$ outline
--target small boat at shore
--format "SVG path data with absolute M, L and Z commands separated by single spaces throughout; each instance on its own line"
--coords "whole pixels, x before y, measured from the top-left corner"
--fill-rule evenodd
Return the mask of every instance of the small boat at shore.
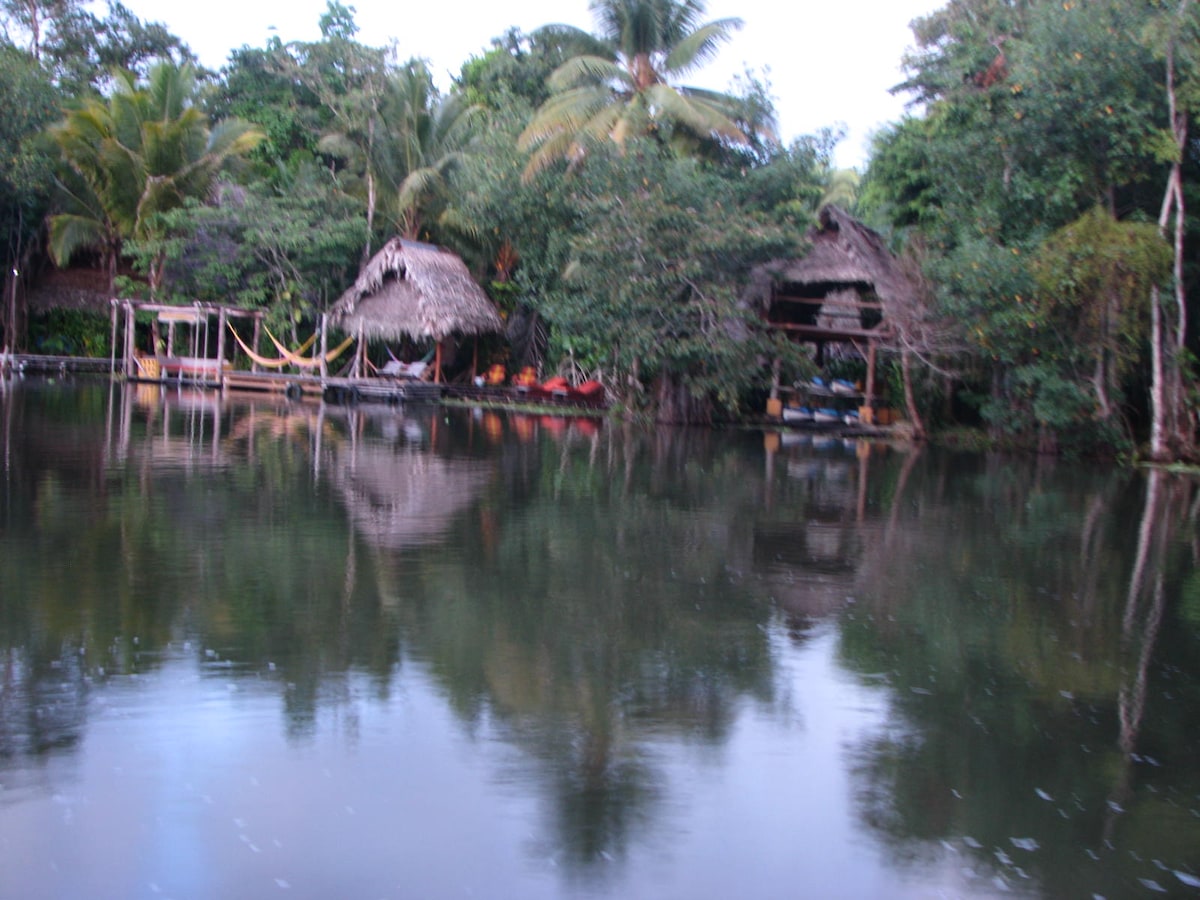
M 812 410 L 812 421 L 819 424 L 831 424 L 843 422 L 843 414 L 836 409 L 825 407 Z
M 814 419 L 812 410 L 807 407 L 802 406 L 798 407 L 790 406 L 785 406 L 782 411 L 782 418 L 785 423 L 795 423 L 812 422 Z

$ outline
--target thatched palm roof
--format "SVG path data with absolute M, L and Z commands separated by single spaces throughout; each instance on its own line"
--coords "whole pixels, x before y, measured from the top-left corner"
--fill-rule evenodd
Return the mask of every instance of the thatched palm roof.
M 330 322 L 346 333 L 361 332 L 369 338 L 397 340 L 404 336 L 439 341 L 454 333 L 469 335 L 503 330 L 503 322 L 495 308 L 457 255 L 431 245 L 393 238 L 370 261 L 353 284 L 335 303 L 330 312 Z
M 771 284 L 790 284 L 804 286 L 824 286 L 833 292 L 838 286 L 871 287 L 885 307 L 890 303 L 906 303 L 911 297 L 914 287 L 880 235 L 836 206 L 828 205 L 819 210 L 818 224 L 805 235 L 811 247 L 803 258 L 772 261 L 756 268 L 752 274 L 750 299 L 766 307 L 771 301 Z

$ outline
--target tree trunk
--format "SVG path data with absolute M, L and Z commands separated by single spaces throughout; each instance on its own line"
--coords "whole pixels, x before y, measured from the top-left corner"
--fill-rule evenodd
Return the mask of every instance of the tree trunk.
M 1169 455 L 1167 436 L 1166 415 L 1167 405 L 1165 396 L 1166 390 L 1164 371 L 1162 314 L 1160 293 L 1156 285 L 1151 292 L 1151 361 L 1152 367 L 1151 404 L 1150 456 L 1153 461 L 1164 461 Z
M 16 340 L 17 330 L 17 269 L 15 264 L 10 264 L 5 274 L 5 301 L 4 305 L 5 313 L 4 317 L 0 324 L 0 332 L 2 336 L 0 340 L 0 352 L 14 352 L 18 349 Z
M 655 420 L 660 423 L 671 424 L 706 425 L 711 423 L 713 410 L 711 401 L 706 398 L 697 398 L 688 390 L 681 377 L 673 373 L 665 373 L 657 379 L 655 394 Z
M 905 347 L 901 352 L 901 365 L 904 395 L 907 415 L 913 427 L 913 440 L 924 441 L 927 436 L 926 429 L 916 404 L 912 380 L 911 354 Z
M 371 258 L 371 254 L 376 198 L 376 189 L 374 176 L 369 164 L 366 174 L 368 196 L 367 201 L 367 233 L 362 256 L 360 262 L 360 271 L 365 267 Z
M 1154 355 L 1151 392 L 1152 414 L 1150 456 L 1155 460 L 1164 461 L 1177 456 L 1193 456 L 1195 449 L 1195 438 L 1185 410 L 1181 352 L 1185 347 L 1187 324 L 1186 288 L 1183 276 L 1185 213 L 1181 166 L 1188 139 L 1188 122 L 1186 112 L 1179 107 L 1176 89 L 1175 50 L 1183 18 L 1193 0 L 1179 0 L 1176 27 L 1165 48 L 1165 75 L 1169 120 L 1178 153 L 1172 164 L 1158 222 L 1160 232 L 1165 236 L 1173 218 L 1173 276 L 1177 315 L 1173 334 L 1165 327 L 1158 290 L 1152 292 L 1151 342 Z

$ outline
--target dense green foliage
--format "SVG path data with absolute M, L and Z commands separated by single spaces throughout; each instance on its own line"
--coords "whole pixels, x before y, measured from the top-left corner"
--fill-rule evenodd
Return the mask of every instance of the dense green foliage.
M 107 101 L 87 100 L 50 131 L 65 160 L 61 208 L 49 218 L 49 249 L 57 265 L 67 265 L 80 250 L 97 250 L 106 259 L 112 282 L 124 241 L 151 242 L 162 235 L 161 217 L 193 198 L 208 198 L 224 163 L 247 153 L 261 140 L 261 132 L 247 123 L 229 119 L 210 129 L 202 112 L 192 102 L 195 93 L 193 69 L 162 63 L 151 69 L 145 88 L 137 85 L 130 73 L 119 73 L 115 90 Z M 162 253 L 150 253 L 146 269 L 152 294 L 162 284 Z
M 352 7 L 331 1 L 320 18 L 320 40 L 237 49 L 221 72 L 192 75 L 183 41 L 112 3 L 105 16 L 73 2 L 0 4 L 5 34 L 0 71 L 7 95 L 21 98 L 0 136 L 5 158 L 0 203 L 8 228 L 10 270 L 28 268 L 48 212 L 48 249 L 60 264 L 98 262 L 114 277 L 122 267 L 161 299 L 219 300 L 268 309 L 273 320 L 307 331 L 384 239 L 398 234 L 458 251 L 508 318 L 508 335 L 482 348 L 492 361 L 603 376 L 627 406 L 665 419 L 706 420 L 757 405 L 774 356 L 791 354 L 788 378 L 803 370 L 802 353 L 777 345 L 737 303 L 752 264 L 797 249 L 822 202 L 848 206 L 886 234 L 924 284 L 909 308 L 888 311 L 897 327 L 879 376 L 934 425 L 982 422 L 997 436 L 1049 450 L 1124 451 L 1149 432 L 1154 455 L 1193 455 L 1197 420 L 1187 202 L 1194 192 L 1198 157 L 1187 126 L 1197 99 L 1198 12 L 1195 1 L 954 0 L 916 23 L 902 90 L 922 103 L 918 112 L 879 132 L 864 180 L 831 166 L 836 131 L 779 142 L 770 85 L 750 69 L 724 94 L 687 88 L 685 79 L 720 50 L 740 20 L 708 20 L 701 0 L 594 0 L 595 33 L 558 26 L 506 33 L 466 62 L 449 90 L 439 90 L 426 64 L 360 41 Z M 20 343 L 20 310 L 6 305 L 5 341 Z M 61 190 L 52 198 L 47 188 L 54 165 Z
M 1194 446 L 1194 409 L 1183 409 L 1185 391 L 1156 395 L 1146 387 L 1154 380 L 1185 385 L 1192 377 L 1181 349 L 1194 337 L 1187 302 L 1159 310 L 1170 326 L 1153 330 L 1153 306 L 1171 286 L 1171 251 L 1163 202 L 1173 162 L 1193 181 L 1197 157 L 1186 136 L 1186 117 L 1192 103 L 1198 13 L 1192 1 L 1166 3 L 952 0 L 946 7 L 913 24 L 918 47 L 905 61 L 909 76 L 904 86 L 926 104 L 923 117 L 906 119 L 879 134 L 862 194 L 862 208 L 876 224 L 893 230 L 898 242 L 920 245 L 938 309 L 970 324 L 958 363 L 975 406 L 992 429 L 1052 449 L 1072 442 L 1078 450 L 1123 446 L 1148 418 L 1169 412 L 1152 406 L 1171 404 L 1177 453 Z M 1193 273 L 1180 269 L 1179 297 L 1184 297 Z M 1152 366 L 1155 345 L 1166 358 L 1160 370 Z M 1184 258 L 1186 233 L 1174 251 Z
M 0 45 L 0 94 L 6 98 L 9 106 L 0 126 L 0 222 L 6 236 L 4 259 L 4 296 L 11 298 L 15 279 L 26 269 L 35 248 L 48 203 L 52 172 L 49 155 L 39 144 L 39 135 L 55 114 L 57 95 L 47 74 L 27 55 L 13 47 Z M 17 311 L 12 303 L 0 304 L 0 348 L 14 346 L 21 330 Z

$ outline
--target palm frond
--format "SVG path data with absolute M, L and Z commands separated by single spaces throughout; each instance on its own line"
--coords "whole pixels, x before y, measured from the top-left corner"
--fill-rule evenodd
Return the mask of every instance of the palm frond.
M 107 237 L 103 224 L 93 217 L 66 213 L 50 216 L 48 223 L 48 248 L 55 265 L 62 267 L 68 266 L 75 254 L 83 250 L 97 249 L 105 245 Z
M 566 160 L 569 167 L 576 164 L 586 155 L 587 149 L 582 143 L 578 133 L 565 131 L 550 136 L 533 151 L 522 174 L 522 182 L 529 183 L 538 174 L 550 168 L 558 162 Z
M 602 109 L 611 103 L 611 92 L 604 88 L 594 86 L 577 89 L 553 96 L 543 104 L 518 139 L 518 149 L 525 150 L 539 146 L 551 137 L 565 132 L 570 133 L 578 131 Z
M 547 80 L 547 86 L 555 93 L 584 86 L 615 83 L 629 80 L 629 74 L 616 60 L 599 56 L 584 55 L 571 58 L 558 67 Z
M 742 20 L 737 18 L 727 18 L 708 23 L 688 34 L 672 47 L 663 64 L 664 72 L 674 75 L 683 75 L 713 60 L 721 47 L 732 39 L 733 32 L 741 28 L 743 24 Z
M 225 119 L 211 129 L 206 143 L 205 154 L 225 159 L 231 156 L 245 155 L 262 143 L 266 138 L 265 132 L 257 125 L 238 119 Z
M 575 26 L 562 24 L 547 24 L 536 29 L 529 35 L 541 43 L 573 55 L 585 55 L 606 56 L 612 54 L 612 47 L 610 42 Z
M 401 183 L 398 193 L 398 203 L 402 210 L 416 205 L 421 197 L 434 193 L 444 184 L 444 174 L 436 167 L 423 167 L 409 173 Z
M 656 112 L 656 118 L 663 118 L 679 122 L 692 132 L 703 136 L 714 135 L 738 142 L 744 142 L 746 137 L 726 113 L 725 109 L 701 96 L 685 94 L 665 85 L 656 85 L 647 92 L 649 101 Z

